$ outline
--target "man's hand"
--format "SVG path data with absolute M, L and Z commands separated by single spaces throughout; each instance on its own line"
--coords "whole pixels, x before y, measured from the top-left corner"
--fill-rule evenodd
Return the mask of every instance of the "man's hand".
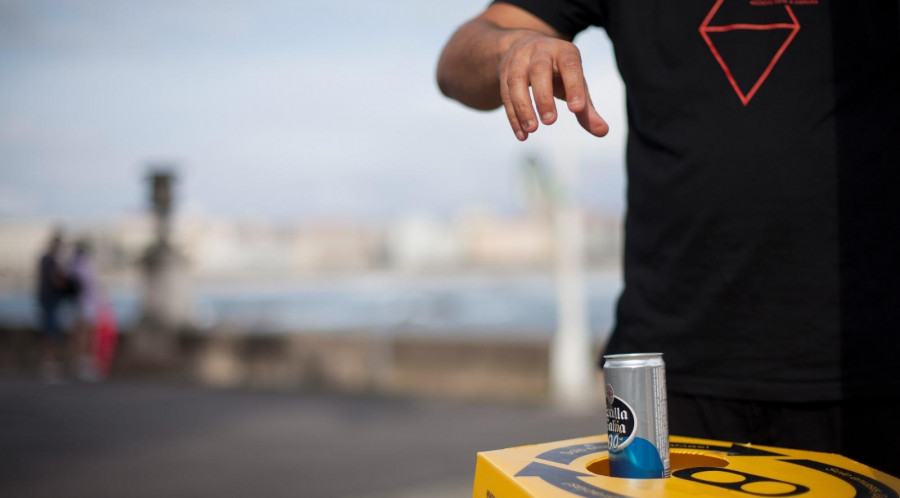
M 569 111 L 575 114 L 580 125 L 591 134 L 601 137 L 608 133 L 609 127 L 595 110 L 585 81 L 580 53 L 577 47 L 570 42 L 535 32 L 532 36 L 521 37 L 502 57 L 499 68 L 500 96 L 510 124 L 517 138 L 523 141 L 538 128 L 538 116 L 545 125 L 553 124 L 558 116 L 554 97 L 565 100 Z
M 524 140 L 538 128 L 538 115 L 545 126 L 554 123 L 558 117 L 554 97 L 565 100 L 569 110 L 575 114 L 581 126 L 595 136 L 605 136 L 609 127 L 593 107 L 586 84 L 579 50 L 560 33 L 540 19 L 526 11 L 508 4 L 493 3 L 480 15 L 462 26 L 453 36 L 444 49 L 437 68 L 438 83 L 444 94 L 476 109 L 488 110 L 503 105 L 512 128 L 518 140 Z

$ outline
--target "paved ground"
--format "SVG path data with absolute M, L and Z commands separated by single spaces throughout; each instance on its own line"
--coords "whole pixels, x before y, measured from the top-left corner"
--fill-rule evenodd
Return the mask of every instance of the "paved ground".
M 470 496 L 476 451 L 571 438 L 597 433 L 602 427 L 600 415 L 568 416 L 544 408 L 339 396 L 310 393 L 271 393 L 210 390 L 133 381 L 117 381 L 96 385 L 46 386 L 28 378 L 0 378 L 0 497 L 32 497 L 412 497 Z

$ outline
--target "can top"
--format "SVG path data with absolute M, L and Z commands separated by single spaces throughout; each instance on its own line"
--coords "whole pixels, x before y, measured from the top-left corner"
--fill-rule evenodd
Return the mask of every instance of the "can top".
M 630 353 L 628 354 L 622 354 L 604 355 L 605 363 L 604 367 L 607 368 L 612 366 L 619 367 L 634 367 L 660 365 L 664 364 L 662 357 L 663 353 Z

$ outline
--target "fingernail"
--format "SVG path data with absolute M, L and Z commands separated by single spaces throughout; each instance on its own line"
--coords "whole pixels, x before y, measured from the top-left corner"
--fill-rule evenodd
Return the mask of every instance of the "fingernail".
M 550 112 L 548 112 L 542 115 L 542 120 L 546 122 L 552 120 L 554 116 L 554 113 Z
M 515 132 L 516 136 L 520 141 L 525 140 L 525 136 L 524 132 L 520 131 L 517 131 Z
M 570 106 L 573 107 L 581 105 L 581 100 L 577 98 L 573 98 L 569 103 Z
M 530 120 L 523 122 L 523 128 L 527 130 L 532 128 L 532 127 L 534 124 L 534 122 Z

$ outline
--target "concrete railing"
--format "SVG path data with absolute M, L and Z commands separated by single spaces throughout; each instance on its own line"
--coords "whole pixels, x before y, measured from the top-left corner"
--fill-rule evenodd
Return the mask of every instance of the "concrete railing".
M 185 332 L 177 336 L 176 356 L 163 364 L 143 362 L 129 347 L 130 335 L 122 335 L 113 376 L 167 376 L 216 387 L 239 387 L 277 389 L 307 388 L 350 393 L 379 393 L 391 395 L 517 401 L 542 401 L 547 398 L 549 341 L 545 339 L 497 339 L 415 335 L 378 336 L 359 331 L 313 334 L 249 334 L 222 331 L 214 333 Z M 0 330 L 0 371 L 36 371 L 39 351 L 36 332 L 25 330 Z

